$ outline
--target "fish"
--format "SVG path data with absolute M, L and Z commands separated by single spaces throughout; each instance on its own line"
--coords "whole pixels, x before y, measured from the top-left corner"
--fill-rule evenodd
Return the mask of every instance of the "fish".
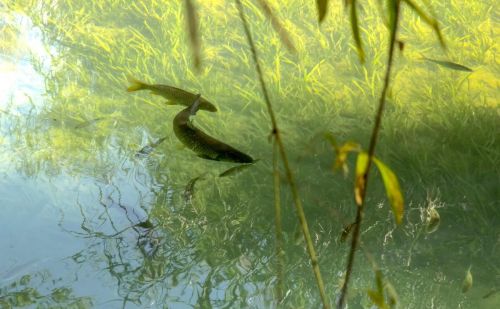
M 455 70 L 469 72 L 473 72 L 473 70 L 463 65 L 456 63 L 448 61 L 442 60 L 431 59 L 426 57 L 423 57 L 422 60 L 423 60 L 435 63 L 444 67 Z
M 206 174 L 202 174 L 202 175 L 196 177 L 192 179 L 186 184 L 183 194 L 184 199 L 186 202 L 187 203 L 191 201 L 194 195 L 195 185 L 197 182 L 197 181 L 205 179 L 204 176 Z
M 344 227 L 341 234 L 340 239 L 341 242 L 345 242 L 347 239 L 347 238 L 351 232 L 354 227 L 356 226 L 356 222 L 352 222 Z
M 173 124 L 174 133 L 179 140 L 188 148 L 195 152 L 200 158 L 217 161 L 221 161 L 239 163 L 253 163 L 254 159 L 250 156 L 216 139 L 201 131 L 192 124 L 190 117 L 195 115 L 199 108 L 201 103 L 201 96 L 199 93 L 191 105 L 180 112 L 174 117 Z
M 257 159 L 253 161 L 255 162 L 243 164 L 232 167 L 219 174 L 218 177 L 225 177 L 237 174 L 251 166 L 256 163 L 259 159 Z
M 166 136 L 159 139 L 155 142 L 153 142 L 145 146 L 138 151 L 135 155 L 137 157 L 145 157 L 150 154 L 153 150 L 165 140 L 167 139 L 167 136 Z
M 149 84 L 130 77 L 128 79 L 131 84 L 127 89 L 128 92 L 132 92 L 142 90 L 150 90 L 153 94 L 162 96 L 168 100 L 165 104 L 172 105 L 178 105 L 191 106 L 193 101 L 196 99 L 196 95 L 176 87 L 166 85 L 158 84 Z M 212 112 L 216 112 L 217 108 L 211 103 L 207 100 L 203 98 L 200 98 L 200 105 L 199 109 L 208 111 Z
M 494 295 L 499 292 L 500 292 L 500 288 L 494 288 L 492 289 L 486 294 L 481 298 L 486 299 Z
M 80 129 L 96 124 L 96 123 L 106 119 L 105 117 L 97 117 L 99 118 L 90 119 L 92 120 L 85 121 L 79 124 L 74 126 L 75 129 Z
M 462 293 L 465 293 L 469 291 L 472 286 L 473 282 L 473 279 L 471 271 L 471 267 L 469 267 L 466 273 L 466 275 L 462 283 Z
M 138 227 L 149 230 L 150 229 L 154 228 L 154 226 L 152 222 L 148 219 L 146 220 L 141 222 L 134 225 L 134 227 Z

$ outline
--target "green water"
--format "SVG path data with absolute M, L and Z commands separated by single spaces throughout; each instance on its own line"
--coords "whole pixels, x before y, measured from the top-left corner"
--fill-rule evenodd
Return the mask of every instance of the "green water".
M 202 39 L 202 70 L 194 70 L 182 1 L 6 1 L 0 5 L 0 308 L 275 308 L 277 279 L 272 174 L 272 144 L 268 142 L 270 123 L 241 24 L 233 1 L 197 1 Z M 348 299 L 349 308 L 371 308 L 366 291 L 375 287 L 370 255 L 399 294 L 398 308 L 500 308 L 500 293 L 484 296 L 500 286 L 500 117 L 498 17 L 493 1 L 430 1 L 447 42 L 447 53 L 441 49 L 433 31 L 418 17 L 405 8 L 400 34 L 406 49 L 397 52 L 392 82 L 376 155 L 397 174 L 405 197 L 405 214 L 402 226 L 396 226 L 377 172 L 370 179 L 365 220 L 361 228 L 363 245 L 358 252 Z M 339 141 L 355 141 L 367 148 L 384 73 L 388 36 L 377 1 L 364 2 L 359 11 L 367 63 L 360 65 L 350 30 L 348 15 L 339 1 L 332 2 L 325 22 L 318 27 L 314 1 L 290 0 L 271 3 L 288 30 L 298 52 L 287 51 L 254 0 L 244 2 L 264 74 L 307 217 L 330 303 L 336 302 L 344 274 L 349 244 L 338 241 L 343 227 L 354 219 L 353 180 L 354 157 L 349 159 L 350 174 L 346 177 L 331 170 L 335 155 L 327 142 L 313 138 L 324 131 L 332 132 Z M 203 160 L 181 145 L 172 132 L 172 119 L 183 107 L 163 104 L 164 99 L 144 91 L 127 94 L 128 76 L 149 82 L 168 84 L 205 96 L 219 108 L 217 113 L 199 112 L 194 121 L 197 127 L 261 161 L 233 177 L 215 177 L 234 164 Z M 287 182 L 281 181 L 285 262 L 283 308 L 317 308 L 322 305 L 304 244 L 296 235 L 299 228 Z M 423 57 L 452 60 L 475 70 L 471 73 L 455 71 L 419 59 Z M 426 233 L 424 215 L 428 208 L 436 208 L 442 218 L 436 232 Z M 474 284 L 467 293 L 462 293 L 462 282 L 470 266 Z M 137 155 L 139 150 L 163 137 L 167 138 L 146 155 Z M 184 192 L 190 180 L 201 175 L 191 196 Z

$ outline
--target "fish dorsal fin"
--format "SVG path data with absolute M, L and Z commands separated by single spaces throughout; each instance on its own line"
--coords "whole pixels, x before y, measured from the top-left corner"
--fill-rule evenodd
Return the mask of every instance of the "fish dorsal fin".
M 201 101 L 201 94 L 197 94 L 195 100 L 191 105 L 190 110 L 190 115 L 193 116 L 194 116 L 199 109 Z

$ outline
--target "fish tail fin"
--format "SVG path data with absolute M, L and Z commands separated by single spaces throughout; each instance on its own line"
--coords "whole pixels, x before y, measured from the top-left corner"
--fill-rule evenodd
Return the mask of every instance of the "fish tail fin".
M 128 92 L 139 91 L 137 90 L 147 89 L 147 84 L 134 78 L 130 76 L 129 75 L 128 80 L 131 84 L 127 89 Z
M 201 98 L 201 94 L 197 94 L 195 100 L 192 104 L 190 110 L 190 115 L 193 116 L 194 116 L 199 109 L 200 108 Z

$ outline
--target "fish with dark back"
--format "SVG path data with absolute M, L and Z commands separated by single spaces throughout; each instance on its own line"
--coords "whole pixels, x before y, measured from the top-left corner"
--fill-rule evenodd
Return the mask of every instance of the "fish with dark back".
M 128 92 L 132 92 L 142 90 L 150 90 L 153 94 L 162 96 L 168 100 L 165 104 L 172 105 L 178 105 L 191 106 L 195 100 L 197 96 L 194 94 L 189 92 L 182 89 L 171 86 L 159 84 L 149 84 L 135 79 L 129 76 L 128 79 L 131 84 L 127 89 Z M 203 98 L 200 98 L 199 109 L 208 111 L 212 112 L 216 112 L 217 108 L 211 103 L 207 100 Z
M 196 153 L 199 157 L 210 160 L 231 162 L 240 163 L 250 163 L 254 162 L 254 159 L 248 155 L 212 137 L 195 127 L 192 123 L 190 117 L 196 115 L 202 103 L 201 99 L 201 95 L 198 94 L 192 104 L 177 114 L 173 121 L 173 127 L 176 137 L 187 147 Z

